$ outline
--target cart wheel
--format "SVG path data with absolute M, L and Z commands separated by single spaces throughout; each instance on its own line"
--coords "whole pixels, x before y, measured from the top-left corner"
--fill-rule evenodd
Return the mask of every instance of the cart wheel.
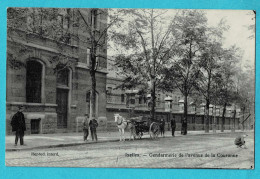
M 150 138 L 154 139 L 158 138 L 159 133 L 160 129 L 160 127 L 158 123 L 154 122 L 150 125 L 150 131 L 149 129 L 150 137 Z

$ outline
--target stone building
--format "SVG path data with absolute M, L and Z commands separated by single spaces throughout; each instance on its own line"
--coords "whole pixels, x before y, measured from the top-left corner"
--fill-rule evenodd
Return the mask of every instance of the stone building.
M 85 114 L 90 112 L 90 98 L 91 80 L 89 71 L 90 59 L 90 53 L 89 34 L 84 23 L 88 23 L 96 33 L 100 33 L 107 25 L 107 19 L 106 10 L 95 9 L 35 8 L 8 8 L 8 15 L 7 61 L 6 88 L 6 128 L 7 134 L 11 133 L 10 121 L 13 115 L 18 109 L 19 104 L 25 106 L 25 113 L 27 132 L 28 134 L 41 133 L 69 132 L 80 130 L 82 119 Z M 106 83 L 107 65 L 106 56 L 107 52 L 106 45 L 99 48 L 97 51 L 104 58 L 98 58 L 96 77 L 96 118 L 102 119 L 100 128 L 102 129 L 102 124 L 106 119 Z

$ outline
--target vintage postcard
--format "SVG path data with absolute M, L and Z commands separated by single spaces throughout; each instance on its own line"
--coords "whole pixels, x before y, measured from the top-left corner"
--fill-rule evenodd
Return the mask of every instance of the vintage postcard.
M 256 15 L 254 10 L 211 10 L 189 9 L 123 9 L 75 8 L 24 8 L 9 7 L 7 11 L 6 108 L 6 145 L 5 162 L 7 166 L 64 167 L 140 168 L 182 168 L 255 169 L 255 164 L 255 20 Z

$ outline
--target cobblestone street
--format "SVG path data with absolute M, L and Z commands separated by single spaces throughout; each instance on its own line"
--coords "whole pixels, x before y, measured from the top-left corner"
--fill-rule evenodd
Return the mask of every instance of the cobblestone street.
M 246 144 L 248 149 L 237 148 L 234 144 L 234 138 L 242 133 L 231 133 L 211 135 L 203 135 L 175 137 L 160 138 L 156 140 L 146 139 L 132 141 L 95 143 L 77 146 L 42 149 L 35 149 L 23 151 L 10 151 L 6 152 L 6 166 L 27 166 L 72 167 L 109 167 L 154 168 L 248 168 L 246 169 L 254 168 L 254 135 L 251 131 L 246 139 Z

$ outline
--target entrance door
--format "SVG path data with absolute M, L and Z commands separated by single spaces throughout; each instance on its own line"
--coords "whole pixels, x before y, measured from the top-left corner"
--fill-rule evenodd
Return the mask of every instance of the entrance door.
M 68 105 L 68 90 L 66 89 L 61 89 L 57 88 L 57 96 L 56 100 L 57 106 L 57 127 L 60 128 L 67 128 L 67 121 Z

